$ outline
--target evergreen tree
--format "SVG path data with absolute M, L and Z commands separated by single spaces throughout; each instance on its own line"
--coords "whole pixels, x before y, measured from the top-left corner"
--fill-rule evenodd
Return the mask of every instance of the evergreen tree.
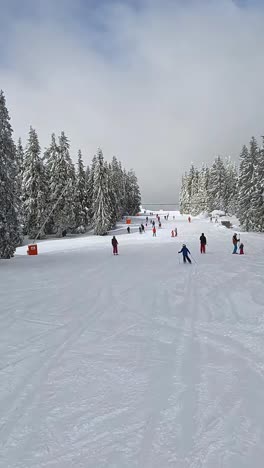
M 201 212 L 201 208 L 199 204 L 199 185 L 200 181 L 199 172 L 196 168 L 195 170 L 191 181 L 191 209 L 190 211 L 193 216 L 197 215 Z
M 74 210 L 75 208 L 75 220 L 77 228 L 82 226 L 86 227 L 88 223 L 87 218 L 86 195 L 86 173 L 85 173 L 81 150 L 79 150 L 78 155 L 78 167 L 76 176 L 75 197 Z
M 93 197 L 93 193 L 91 185 L 90 186 L 91 180 L 91 171 L 90 166 L 87 166 L 85 173 L 85 202 L 84 200 L 86 215 L 87 224 L 88 226 L 91 222 L 92 218 L 92 209 Z
M 135 215 L 139 212 L 140 208 L 141 200 L 141 196 L 137 178 L 133 170 L 131 170 L 127 173 L 126 178 L 125 188 L 126 192 L 126 211 L 131 215 Z
M 59 148 L 57 143 L 55 134 L 53 133 L 51 136 L 51 142 L 49 147 L 45 151 L 43 161 L 44 159 L 47 181 L 47 208 L 48 218 L 45 227 L 45 231 L 47 234 L 51 234 L 54 232 L 55 228 L 54 218 L 52 209 L 54 205 L 54 200 L 52 196 L 52 185 L 54 177 L 54 173 L 55 161 L 58 161 L 59 157 Z
M 224 199 L 224 211 L 229 214 L 232 215 L 236 214 L 237 208 L 237 198 L 238 194 L 237 189 L 238 177 L 237 170 L 235 164 L 228 157 L 225 162 L 225 170 L 226 174 L 225 178 Z
M 111 219 L 112 215 L 111 210 L 109 189 L 108 182 L 108 173 L 107 168 L 104 162 L 103 154 L 101 149 L 99 149 L 97 155 L 94 170 L 93 179 L 93 221 L 94 233 L 97 235 L 105 235 L 111 227 Z
M 62 236 L 62 231 L 75 228 L 74 198 L 75 192 L 75 170 L 70 156 L 69 149 L 70 145 L 68 139 L 62 131 L 57 146 L 55 136 L 52 134 L 52 143 L 46 155 L 49 178 L 49 203 L 50 207 L 53 211 L 52 215 L 53 219 L 54 227 L 59 237 Z
M 21 140 L 21 138 L 19 138 L 18 143 L 16 149 L 16 164 L 17 168 L 16 183 L 17 205 L 18 218 L 19 226 L 20 243 L 22 242 L 23 236 L 23 227 L 24 223 L 22 207 L 23 199 L 22 201 L 23 193 L 23 184 L 24 162 L 24 152 Z
M 1 89 L 0 94 L 0 207 L 0 258 L 8 259 L 13 257 L 16 247 L 20 243 L 20 238 L 18 216 L 18 205 L 16 179 L 18 172 L 16 153 L 16 148 L 12 138 L 12 129 L 3 91 Z
M 225 211 L 225 200 L 224 202 L 225 185 L 226 173 L 224 164 L 222 159 L 219 155 L 215 160 L 210 170 L 209 184 L 208 188 L 209 196 L 209 205 L 210 211 L 216 210 L 220 210 Z
M 252 204 L 252 199 L 254 192 L 254 182 L 255 176 L 254 172 L 259 151 L 256 139 L 253 136 L 250 142 L 250 147 L 249 152 L 246 146 L 243 147 L 240 157 L 240 169 L 239 173 L 238 196 L 238 217 L 240 221 L 242 227 L 248 231 L 249 230 L 254 229 L 254 225 L 253 221 L 254 211 Z
M 115 198 L 113 202 L 115 206 L 116 216 L 117 220 L 121 218 L 123 214 L 124 206 L 123 179 L 123 174 L 122 167 L 120 162 L 118 162 L 117 158 L 114 156 L 111 163 L 110 167 L 112 184 L 112 190 L 115 196 Z
M 104 163 L 106 164 L 106 167 L 107 175 L 109 194 L 110 211 L 111 215 L 111 226 L 114 226 L 119 217 L 119 210 L 118 195 L 117 188 L 114 184 L 114 176 L 111 164 Z
M 95 172 L 97 161 L 97 156 L 95 155 L 92 160 L 92 162 L 91 167 L 87 170 L 86 177 L 86 185 L 87 189 L 86 190 L 87 194 L 88 208 L 88 216 L 89 220 L 93 223 L 94 211 L 94 188 Z
M 35 238 L 37 235 L 44 221 L 46 213 L 46 181 L 44 164 L 40 156 L 41 151 L 36 131 L 31 126 L 30 128 L 28 142 L 25 153 L 23 177 L 23 193 L 22 197 L 23 203 L 23 209 L 24 227 L 25 231 L 30 238 Z M 44 232 L 40 232 L 39 237 L 43 236 Z
M 262 137 L 263 141 L 262 146 L 255 154 L 254 161 L 254 168 L 252 180 L 253 191 L 251 201 L 251 208 L 250 210 L 252 218 L 252 230 L 264 232 L 264 145 L 264 137 Z
M 188 176 L 186 172 L 182 178 L 182 181 L 180 195 L 180 213 L 182 214 L 189 213 L 190 211 L 190 195 L 188 189 Z
M 197 201 L 198 213 L 208 213 L 209 211 L 209 196 L 208 192 L 209 180 L 210 173 L 208 167 L 205 165 L 203 165 L 201 170 L 199 173 L 199 180 L 197 197 Z

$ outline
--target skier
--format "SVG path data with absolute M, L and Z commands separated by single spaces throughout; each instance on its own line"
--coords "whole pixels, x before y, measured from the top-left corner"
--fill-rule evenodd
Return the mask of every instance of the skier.
M 130 226 L 128 226 L 127 229 L 127 233 L 130 234 Z
M 187 248 L 185 244 L 183 244 L 181 251 L 177 252 L 183 254 L 183 262 L 186 263 L 186 259 L 190 264 L 192 263 L 190 258 L 189 258 L 188 254 L 190 254 L 190 252 L 188 248 Z
M 153 231 L 153 237 L 156 237 L 156 228 L 154 224 L 153 228 L 152 233 Z
M 175 231 L 173 229 L 171 232 L 171 237 L 173 237 L 174 239 L 175 235 Z
M 145 228 L 143 224 L 141 224 L 141 228 L 143 233 L 145 232 Z
M 113 255 L 118 255 L 118 242 L 115 236 L 113 236 L 112 241 L 113 251 Z
M 188 220 L 188 222 L 191 223 L 191 217 L 189 215 Z
M 175 236 L 176 238 L 178 233 L 177 232 L 177 228 L 175 228 Z
M 160 220 L 159 222 L 159 228 L 161 228 L 161 225 L 162 227 Z
M 240 239 L 237 238 L 237 233 L 234 233 L 232 241 L 233 241 L 233 246 L 234 246 L 232 254 L 237 254 L 238 243 L 240 242 Z
M 146 218 L 146 223 L 148 223 L 148 215 Z
M 143 227 L 139 226 L 139 233 L 142 234 L 142 228 Z
M 244 244 L 242 243 L 240 243 L 239 250 L 240 255 L 243 255 L 244 253 Z
M 152 223 L 153 229 L 155 226 L 155 221 L 153 219 Z
M 202 253 L 200 254 L 205 253 L 205 247 L 207 243 L 206 237 L 205 236 L 203 232 L 200 237 L 200 251 Z

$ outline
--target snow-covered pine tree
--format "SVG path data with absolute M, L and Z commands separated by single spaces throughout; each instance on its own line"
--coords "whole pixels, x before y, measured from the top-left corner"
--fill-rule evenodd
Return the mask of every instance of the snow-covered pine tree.
M 85 198 L 84 202 L 86 215 L 87 225 L 91 224 L 92 216 L 91 217 L 92 208 L 93 195 L 92 190 L 90 184 L 91 170 L 89 164 L 86 168 L 85 175 Z
M 64 230 L 75 228 L 74 198 L 75 190 L 75 170 L 69 152 L 69 142 L 64 132 L 61 132 L 59 139 L 58 145 L 56 144 L 55 135 L 52 135 L 52 142 L 50 147 L 46 153 L 47 165 L 49 177 L 49 208 L 53 210 L 52 216 L 55 230 L 59 237 L 61 237 Z
M 237 198 L 238 194 L 237 192 L 238 176 L 236 166 L 229 157 L 225 159 L 225 170 L 226 174 L 225 178 L 224 199 L 224 211 L 230 215 L 236 214 L 237 208 Z
M 37 235 L 44 221 L 46 213 L 46 205 L 47 195 L 45 170 L 42 158 L 40 157 L 41 150 L 36 130 L 30 127 L 28 141 L 25 153 L 23 177 L 23 192 L 22 196 L 24 227 L 25 233 L 31 238 L 35 238 Z M 39 234 L 39 237 L 43 237 L 44 231 Z
M 209 181 L 209 169 L 204 163 L 199 173 L 199 183 L 198 188 L 197 199 L 198 213 L 208 213 L 209 211 L 208 189 Z
M 199 214 L 201 211 L 201 209 L 199 199 L 199 188 L 200 178 L 198 169 L 195 169 L 194 176 L 192 177 L 191 190 L 191 214 L 195 216 Z
M 208 188 L 209 194 L 210 211 L 216 210 L 220 210 L 224 211 L 225 209 L 224 195 L 225 187 L 226 172 L 223 160 L 219 155 L 214 161 L 212 166 L 210 170 L 209 184 Z
M 23 237 L 23 229 L 24 223 L 22 207 L 23 186 L 23 182 L 24 162 L 24 150 L 22 145 L 21 138 L 19 138 L 16 148 L 16 160 L 17 172 L 16 181 L 17 201 L 18 219 L 19 225 L 20 239 L 20 243 L 22 243 Z
M 0 92 L 0 207 L 0 258 L 7 259 L 13 257 L 16 247 L 20 241 L 20 237 L 18 215 L 18 205 L 16 179 L 18 171 L 16 153 L 16 148 L 12 138 L 12 127 L 11 127 L 9 114 L 6 105 L 5 97 L 2 89 Z
M 123 213 L 124 196 L 123 189 L 123 173 L 121 164 L 117 159 L 115 156 L 112 159 L 111 165 L 110 166 L 113 191 L 115 195 L 116 218 L 119 219 L 122 217 Z
M 188 211 L 187 212 L 187 213 L 191 213 L 193 210 L 193 202 L 192 198 L 193 190 L 192 192 L 193 181 L 195 177 L 195 172 L 196 170 L 193 164 L 192 164 L 188 175 L 187 178 L 187 196 L 189 200 L 189 206 L 187 206 Z
M 110 207 L 111 215 L 111 226 L 115 225 L 118 218 L 118 203 L 116 191 L 116 187 L 114 185 L 113 177 L 113 173 L 111 164 L 108 164 L 105 162 L 107 173 L 109 196 Z
M 53 215 L 52 211 L 53 205 L 53 200 L 51 194 L 51 186 L 53 177 L 54 161 L 57 161 L 59 157 L 59 150 L 54 132 L 51 136 L 51 142 L 49 147 L 45 150 L 43 160 L 45 164 L 46 175 L 47 181 L 47 208 L 48 218 L 45 227 L 45 232 L 48 234 L 53 234 L 55 230 Z
M 246 231 L 254 229 L 254 225 L 253 221 L 254 215 L 254 209 L 252 205 L 252 198 L 254 194 L 254 171 L 256 166 L 256 162 L 259 150 L 256 139 L 253 136 L 250 142 L 250 150 L 244 145 L 240 157 L 240 168 L 239 172 L 238 195 L 238 217 L 241 225 Z
M 131 215 L 135 215 L 139 212 L 140 208 L 141 200 L 141 196 L 137 178 L 134 171 L 132 170 L 131 170 L 127 172 L 126 178 L 126 182 L 125 186 L 126 194 L 126 202 L 127 206 L 126 207 L 126 211 Z
M 81 229 L 82 227 L 84 230 L 88 223 L 88 216 L 86 204 L 86 173 L 85 173 L 81 150 L 78 150 L 78 163 L 76 176 L 75 195 L 74 209 L 75 211 L 75 220 L 77 228 Z
M 94 214 L 94 186 L 95 170 L 97 162 L 97 157 L 95 154 L 94 156 L 90 167 L 87 167 L 86 174 L 86 192 L 88 211 L 88 217 L 90 222 L 92 223 L 93 218 Z
M 180 194 L 180 213 L 182 214 L 189 213 L 190 211 L 190 196 L 188 190 L 188 176 L 186 172 L 185 173 L 182 177 L 182 180 Z
M 251 208 L 250 210 L 252 218 L 252 230 L 263 232 L 264 230 L 264 137 L 262 137 L 262 147 L 257 151 L 256 156 L 254 161 L 253 182 L 252 180 L 253 191 L 251 201 Z
M 105 164 L 103 154 L 101 149 L 98 149 L 94 171 L 93 179 L 93 220 L 94 234 L 99 235 L 105 235 L 111 227 L 111 221 L 112 215 L 111 211 L 110 198 L 108 183 L 108 177 L 107 168 Z

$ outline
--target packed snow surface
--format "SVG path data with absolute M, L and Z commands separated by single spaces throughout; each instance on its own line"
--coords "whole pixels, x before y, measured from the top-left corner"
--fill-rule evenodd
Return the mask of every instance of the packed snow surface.
M 120 256 L 113 257 L 109 237 L 84 237 L 40 242 L 38 257 L 27 257 L 25 247 L 19 248 L 13 261 L 0 261 L 0 467 L 6 468 L 264 468 L 264 244 L 262 235 L 244 233 L 241 237 L 245 246 L 245 256 L 232 255 L 232 231 L 206 220 L 194 219 L 190 225 L 186 218 L 177 214 L 175 221 L 162 219 L 162 229 L 157 229 L 157 238 L 153 238 L 150 226 L 145 234 L 139 235 L 136 223 L 142 219 L 133 220 L 130 235 L 122 234 L 122 225 L 117 232 Z M 198 264 L 184 265 L 178 252 L 184 241 Z M 199 254 L 199 237 L 203 231 L 208 238 L 207 255 Z M 179 238 L 171 238 L 171 231 L 177 225 Z

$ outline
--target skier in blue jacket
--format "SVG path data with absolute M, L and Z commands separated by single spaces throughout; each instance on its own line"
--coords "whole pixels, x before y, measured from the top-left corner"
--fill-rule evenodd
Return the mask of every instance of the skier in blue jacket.
M 185 244 L 183 244 L 181 251 L 177 252 L 183 254 L 183 262 L 186 263 L 186 259 L 189 263 L 192 263 L 190 258 L 189 258 L 188 254 L 190 254 L 190 252 L 188 248 L 187 248 Z

